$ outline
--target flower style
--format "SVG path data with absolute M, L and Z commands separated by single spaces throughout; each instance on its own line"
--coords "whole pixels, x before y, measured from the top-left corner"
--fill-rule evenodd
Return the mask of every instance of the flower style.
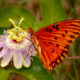
M 1 63 L 1 67 L 3 67 L 7 66 L 10 62 L 11 61 L 13 60 L 14 66 L 18 69 L 22 67 L 23 64 L 25 67 L 29 67 L 31 63 L 31 56 L 32 56 L 36 55 L 36 51 L 32 42 L 31 39 L 30 33 L 28 33 L 24 30 L 18 26 L 17 27 L 12 19 L 10 19 L 10 22 L 13 24 L 14 28 L 6 31 L 4 31 L 4 35 L 0 35 L 0 53 Z M 22 22 L 23 18 L 20 20 L 20 24 Z

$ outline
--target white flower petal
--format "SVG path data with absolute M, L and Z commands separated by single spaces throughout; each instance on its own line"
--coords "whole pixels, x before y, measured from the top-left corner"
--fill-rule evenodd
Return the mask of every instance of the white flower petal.
M 3 67 L 7 66 L 12 58 L 12 57 L 14 53 L 13 51 L 9 52 L 3 57 L 3 58 L 1 62 L 1 67 Z
M 2 47 L 3 43 L 1 41 L 0 44 L 0 49 Z
M 30 67 L 30 63 L 31 64 L 30 58 L 26 58 L 26 60 L 23 56 L 23 65 L 26 67 Z
M 13 58 L 14 66 L 18 69 L 22 67 L 22 56 L 21 52 L 15 52 L 13 56 Z
M 8 49 L 7 48 L 3 48 L 1 52 L 0 50 L 0 57 L 1 59 L 4 55 L 8 53 L 7 51 Z

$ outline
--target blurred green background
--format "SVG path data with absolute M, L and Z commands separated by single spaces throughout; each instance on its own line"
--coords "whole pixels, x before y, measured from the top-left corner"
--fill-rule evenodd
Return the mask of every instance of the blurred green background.
M 13 20 L 18 24 L 21 17 L 24 17 L 25 20 L 24 21 L 21 25 L 22 28 L 26 30 L 28 30 L 29 27 L 32 27 L 35 32 L 41 28 L 47 25 L 57 22 L 69 19 L 79 19 L 80 17 L 80 0 L 0 0 L 0 34 L 3 34 L 3 30 L 11 28 L 11 26 L 8 20 L 10 18 L 15 19 Z M 65 59 L 59 66 L 54 69 L 54 71 L 50 72 L 46 71 L 37 57 L 32 63 L 30 70 L 28 69 L 22 68 L 21 70 L 17 70 L 13 68 L 2 69 L 1 67 L 0 72 L 0 80 L 32 80 L 80 80 L 80 61 L 79 59 L 75 60 L 67 60 Z M 71 46 L 68 56 L 80 56 L 80 38 L 79 36 Z M 37 70 L 40 66 L 40 69 L 38 71 L 34 70 L 34 68 L 36 69 L 37 67 Z M 53 79 L 52 77 L 53 75 Z

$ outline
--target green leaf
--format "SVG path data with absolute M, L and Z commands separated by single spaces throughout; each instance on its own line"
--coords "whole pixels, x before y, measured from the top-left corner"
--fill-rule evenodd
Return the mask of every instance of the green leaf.
M 21 27 L 24 27 L 22 28 L 27 29 L 32 26 L 34 19 L 34 18 L 31 13 L 27 10 L 23 8 L 17 7 L 9 7 L 0 11 L 0 27 L 2 27 L 7 28 L 5 27 L 9 28 L 11 25 L 9 21 L 9 18 L 12 18 L 16 23 L 17 24 L 18 24 L 20 19 L 21 19 L 23 16 L 24 20 L 21 25 Z M 36 21 L 35 20 L 35 22 L 36 22 Z
M 10 76 L 9 73 L 9 71 L 1 69 L 0 70 L 0 80 L 8 80 Z
M 56 22 L 62 21 L 66 19 L 66 15 L 63 7 L 62 4 L 61 0 L 40 0 L 40 8 L 42 20 L 44 24 L 44 25 L 48 25 Z
M 19 69 L 19 70 L 14 68 L 9 68 L 10 69 L 4 70 L 4 69 L 0 69 L 0 80 L 7 80 L 9 78 L 9 76 L 11 73 L 16 73 L 24 77 L 25 79 L 27 79 L 27 80 L 54 80 L 52 76 L 51 73 L 49 73 L 48 71 L 45 70 L 45 68 L 42 65 L 39 59 L 37 57 L 33 57 L 32 63 L 31 65 L 30 68 L 25 68 L 24 67 L 22 69 Z M 5 76 L 4 74 L 6 74 Z M 3 77 L 6 77 L 6 78 Z M 6 78 L 7 78 L 7 79 Z

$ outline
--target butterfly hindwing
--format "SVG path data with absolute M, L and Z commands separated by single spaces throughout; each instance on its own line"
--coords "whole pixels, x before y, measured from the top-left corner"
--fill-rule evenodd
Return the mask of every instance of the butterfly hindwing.
M 73 20 L 69 20 L 53 24 L 45 27 L 41 29 L 35 33 L 36 38 L 38 41 L 41 48 L 41 54 L 39 54 L 40 57 L 44 65 L 48 70 L 52 70 L 53 69 L 55 65 L 59 64 L 60 62 L 63 58 L 68 52 L 69 47 L 71 44 L 79 34 L 80 32 L 80 21 L 79 19 L 75 19 Z

